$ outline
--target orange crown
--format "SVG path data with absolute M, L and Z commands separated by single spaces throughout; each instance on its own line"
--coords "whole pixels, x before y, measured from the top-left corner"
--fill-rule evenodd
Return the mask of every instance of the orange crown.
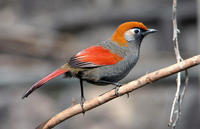
M 143 23 L 139 22 L 126 22 L 122 24 L 118 26 L 118 27 L 114 33 L 113 34 L 111 38 L 111 40 L 117 43 L 121 46 L 127 47 L 126 46 L 128 45 L 126 44 L 127 42 L 124 37 L 124 33 L 128 30 L 134 28 L 139 28 L 145 30 L 147 30 L 147 28 Z

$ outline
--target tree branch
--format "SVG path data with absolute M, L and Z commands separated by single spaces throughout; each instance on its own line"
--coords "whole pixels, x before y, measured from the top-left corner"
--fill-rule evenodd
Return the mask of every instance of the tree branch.
M 134 81 L 128 83 L 120 87 L 118 92 L 119 94 L 119 96 L 121 96 L 128 93 L 133 91 L 146 85 L 160 79 L 171 75 L 189 68 L 194 66 L 200 64 L 200 55 L 198 55 L 191 58 L 184 60 L 183 61 L 167 67 L 156 71 L 145 75 L 139 78 Z M 37 127 L 36 129 L 50 129 L 67 119 L 68 119 L 78 114 L 82 113 L 82 109 L 79 103 L 75 105 L 73 105 L 70 107 L 57 114 L 51 118 L 47 121 Z M 115 95 L 115 90 L 112 90 L 102 95 L 87 101 L 85 101 L 84 106 L 84 110 L 87 111 L 97 107 L 111 100 L 118 97 L 116 96 Z
M 181 72 L 179 72 L 177 73 L 177 77 L 176 81 L 177 85 L 176 91 L 173 102 L 170 115 L 169 124 L 167 124 L 173 128 L 171 129 L 175 129 L 177 123 L 181 114 L 181 106 L 183 98 L 185 93 L 186 87 L 188 84 L 188 82 L 189 78 L 187 68 L 185 71 L 185 85 L 181 85 L 181 81 L 182 75 L 181 77 Z M 173 0 L 172 9 L 172 14 L 173 30 L 173 41 L 174 49 L 176 57 L 177 64 L 183 60 L 180 54 L 179 48 L 178 37 L 178 33 L 180 33 L 180 31 L 177 26 L 177 0 Z

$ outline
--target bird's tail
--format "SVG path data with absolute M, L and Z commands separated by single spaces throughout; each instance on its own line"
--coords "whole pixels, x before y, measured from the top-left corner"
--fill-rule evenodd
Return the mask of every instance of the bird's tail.
M 26 98 L 27 97 L 35 90 L 40 87 L 48 81 L 56 77 L 69 71 L 68 69 L 64 68 L 62 68 L 62 67 L 58 69 L 53 72 L 40 80 L 38 82 L 34 83 L 30 89 L 26 91 L 24 95 L 23 94 L 22 99 Z

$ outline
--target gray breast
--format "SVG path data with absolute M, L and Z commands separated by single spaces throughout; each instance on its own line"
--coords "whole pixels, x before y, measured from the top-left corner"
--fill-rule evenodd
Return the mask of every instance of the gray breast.
M 101 81 L 102 80 L 103 80 L 111 82 L 117 82 L 124 78 L 131 70 L 135 65 L 138 59 L 138 56 L 134 55 L 129 56 L 125 57 L 125 58 L 127 58 L 122 61 L 114 65 L 110 66 L 106 66 L 98 68 L 98 73 Z
M 123 47 L 123 48 L 117 45 L 115 45 L 117 43 L 114 43 L 114 45 L 109 47 L 117 47 L 113 50 L 115 50 L 115 52 L 119 52 L 117 54 L 121 55 L 124 59 L 121 61 L 113 65 L 109 66 L 105 66 L 97 68 L 99 70 L 95 70 L 97 71 L 99 76 L 99 80 L 103 80 L 111 82 L 117 82 L 124 78 L 131 70 L 134 67 L 138 60 L 139 54 L 139 49 L 135 46 L 131 44 L 130 45 L 129 47 Z

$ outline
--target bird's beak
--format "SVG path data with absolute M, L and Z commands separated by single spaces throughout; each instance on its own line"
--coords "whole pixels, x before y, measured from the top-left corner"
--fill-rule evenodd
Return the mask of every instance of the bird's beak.
M 149 34 L 152 33 L 159 31 L 155 29 L 147 29 L 149 30 L 145 31 L 142 33 L 144 36 Z

